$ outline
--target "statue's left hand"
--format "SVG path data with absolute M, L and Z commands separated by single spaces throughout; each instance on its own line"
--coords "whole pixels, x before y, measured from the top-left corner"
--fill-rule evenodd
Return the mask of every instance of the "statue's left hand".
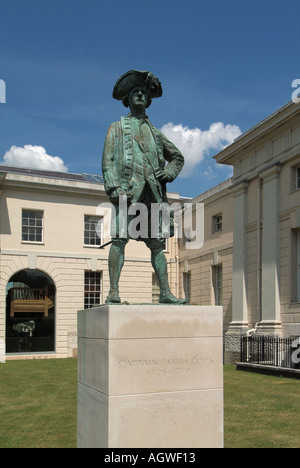
M 164 171 L 164 170 L 159 169 L 157 170 L 156 171 L 156 175 L 157 179 L 161 182 L 171 182 L 172 180 L 171 176 Z

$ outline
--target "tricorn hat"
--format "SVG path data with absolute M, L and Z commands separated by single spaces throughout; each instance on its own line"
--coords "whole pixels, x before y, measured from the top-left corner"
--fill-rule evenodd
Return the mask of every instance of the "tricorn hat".
M 114 87 L 113 94 L 113 98 L 118 100 L 122 100 L 133 88 L 141 86 L 145 88 L 148 95 L 151 99 L 161 97 L 163 92 L 161 84 L 158 78 L 154 77 L 154 75 L 148 71 L 143 71 L 131 70 L 126 73 L 119 78 L 116 83 Z

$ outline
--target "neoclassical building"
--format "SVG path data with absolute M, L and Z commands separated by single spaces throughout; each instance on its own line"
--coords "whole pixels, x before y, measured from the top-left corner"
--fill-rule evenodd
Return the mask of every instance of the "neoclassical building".
M 291 102 L 283 107 L 237 139 L 233 144 L 216 156 L 217 163 L 234 166 L 234 173 L 231 189 L 234 215 L 233 232 L 232 320 L 226 333 L 226 351 L 235 357 L 235 352 L 239 353 L 239 336 L 252 327 L 257 328 L 257 333 L 288 336 L 300 336 L 300 106 Z
M 234 362 L 240 358 L 240 337 L 253 327 L 259 335 L 300 336 L 300 106 L 291 102 L 242 135 L 231 145 L 215 157 L 218 163 L 232 166 L 234 173 L 231 179 L 196 198 L 193 203 L 203 202 L 205 206 L 205 238 L 203 248 L 196 252 L 180 251 L 180 271 L 189 278 L 191 303 L 210 304 L 222 304 L 224 309 L 225 362 Z
M 109 290 L 108 263 L 109 246 L 99 250 L 99 246 L 109 241 L 109 229 L 105 229 L 104 220 L 106 215 L 104 206 L 108 201 L 101 177 L 66 173 L 55 173 L 0 166 L 0 341 L 0 354 L 8 359 L 21 359 L 33 357 L 69 357 L 77 354 L 77 311 L 104 302 Z M 119 290 L 123 301 L 151 303 L 157 301 L 157 286 L 153 273 L 148 249 L 143 243 L 131 241 L 126 249 L 126 261 Z M 172 242 L 166 242 L 166 250 L 171 284 L 176 285 L 175 274 L 178 255 Z M 179 194 L 169 194 L 170 203 L 179 199 Z
M 187 202 L 204 205 L 204 238 L 201 247 L 190 249 L 188 238 L 166 240 L 166 251 L 172 292 L 179 297 L 187 297 L 190 304 L 224 305 L 224 362 L 233 362 L 239 358 L 240 337 L 255 326 L 259 334 L 300 335 L 300 105 L 289 103 L 247 132 L 215 157 L 218 163 L 233 166 L 234 177 Z M 0 166 L 0 360 L 75 356 L 77 351 L 77 311 L 104 302 L 109 290 L 108 265 L 109 246 L 99 250 L 99 246 L 109 241 L 104 204 L 108 202 L 101 177 L 85 174 L 55 173 Z M 122 301 L 140 303 L 158 303 L 158 285 L 151 265 L 149 249 L 142 243 L 130 241 L 126 249 L 126 260 L 120 283 Z M 175 193 L 168 193 L 170 203 L 184 203 L 185 199 Z

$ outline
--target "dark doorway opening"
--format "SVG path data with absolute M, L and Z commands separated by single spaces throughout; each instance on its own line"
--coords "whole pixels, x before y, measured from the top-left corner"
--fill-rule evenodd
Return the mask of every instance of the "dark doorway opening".
M 6 306 L 6 353 L 28 353 L 51 352 L 55 352 L 55 300 L 56 290 L 55 285 L 51 278 L 45 273 L 41 271 L 25 269 L 12 276 L 7 285 Z

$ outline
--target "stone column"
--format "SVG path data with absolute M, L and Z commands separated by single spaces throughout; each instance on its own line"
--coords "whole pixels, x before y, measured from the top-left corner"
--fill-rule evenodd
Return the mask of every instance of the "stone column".
M 248 319 L 247 296 L 246 284 L 247 278 L 247 234 L 246 230 L 247 218 L 247 196 L 248 182 L 245 181 L 233 187 L 232 191 L 234 198 L 234 223 L 233 246 L 233 280 L 232 303 L 232 319 L 228 331 L 225 336 L 225 362 L 233 362 L 240 359 L 240 339 L 241 335 L 245 334 L 248 329 Z
M 263 224 L 262 247 L 262 319 L 259 325 L 258 332 L 262 334 L 282 334 L 282 327 L 280 313 L 280 291 L 279 287 L 280 269 L 280 223 L 279 219 L 280 187 L 280 178 L 281 166 L 276 164 L 263 171 L 260 176 L 263 181 Z

